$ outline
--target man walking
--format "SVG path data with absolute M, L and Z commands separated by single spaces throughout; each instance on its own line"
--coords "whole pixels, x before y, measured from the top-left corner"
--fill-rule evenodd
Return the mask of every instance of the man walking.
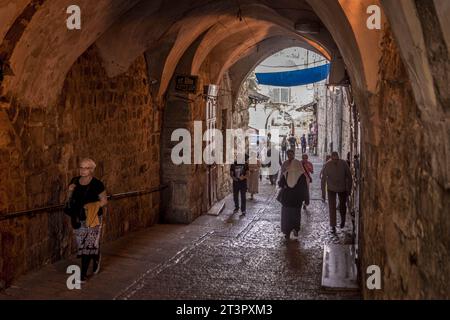
M 285 161 L 287 158 L 287 147 L 288 143 L 286 137 L 284 136 L 281 143 L 281 150 L 282 152 L 281 157 L 282 155 L 282 161 Z
M 347 203 L 347 199 L 351 191 L 352 183 L 352 177 L 350 169 L 346 161 L 339 159 L 339 155 L 337 152 L 333 152 L 331 156 L 331 160 L 326 163 L 322 172 L 322 183 L 326 183 L 327 187 L 327 190 L 329 206 L 330 224 L 332 232 L 335 233 L 337 220 L 336 215 L 336 194 L 339 198 L 339 207 L 341 219 L 340 227 L 344 229 L 345 225 Z
M 305 134 L 303 134 L 300 140 L 301 140 L 302 155 L 303 154 L 307 153 L 306 152 L 307 141 L 306 140 Z
M 296 139 L 294 135 L 295 134 L 291 134 L 291 135 L 288 140 L 290 145 L 290 149 L 294 150 L 295 153 L 296 146 L 298 145 L 298 144 Z
M 323 165 L 321 172 L 320 171 L 321 189 L 322 201 L 325 202 L 326 200 L 326 182 L 323 178 L 322 180 L 323 174 L 323 170 L 325 167 L 326 163 L 330 160 L 331 160 L 331 155 L 326 155 L 326 159 Z
M 241 205 L 240 207 L 242 215 L 245 216 L 246 212 L 246 202 L 247 182 L 249 171 L 249 167 L 246 159 L 245 163 L 238 163 L 237 159 L 234 163 L 230 166 L 230 175 L 233 180 L 233 195 L 235 207 L 234 212 L 236 214 L 239 210 L 239 194 L 241 198 Z

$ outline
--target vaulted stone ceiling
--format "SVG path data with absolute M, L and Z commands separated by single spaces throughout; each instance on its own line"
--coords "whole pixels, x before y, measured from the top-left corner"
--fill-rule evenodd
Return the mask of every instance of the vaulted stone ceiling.
M 182 56 L 197 39 L 202 38 L 197 47 L 188 71 L 196 73 L 209 55 L 218 63 L 213 77 L 219 82 L 221 75 L 240 59 L 246 56 L 262 41 L 278 36 L 286 36 L 297 40 L 297 45 L 303 46 L 322 54 L 330 59 L 339 54 L 331 36 L 325 28 L 317 35 L 302 35 L 295 31 L 294 26 L 299 21 L 321 21 L 305 1 L 279 1 L 275 4 L 265 1 L 179 1 L 175 3 L 170 1 L 113 1 L 102 0 L 94 2 L 85 0 L 78 1 L 82 16 L 82 29 L 70 31 L 66 29 L 67 8 L 73 1 L 41 1 L 1 1 L 3 23 L 0 27 L 0 34 L 6 38 L 1 47 L 2 55 L 12 71 L 3 82 L 3 93 L 19 98 L 26 103 L 43 106 L 55 102 L 67 72 L 79 56 L 94 43 L 98 48 L 108 75 L 114 76 L 126 71 L 129 65 L 145 51 L 148 59 L 155 61 L 155 68 L 150 71 L 159 81 L 158 97 L 163 94 Z
M 169 82 L 180 62 L 185 72 L 196 73 L 208 57 L 217 63 L 211 72 L 211 82 L 220 81 L 221 75 L 247 56 L 252 63 L 239 65 L 249 68 L 266 56 L 285 47 L 289 44 L 278 39 L 285 38 L 294 40 L 296 44 L 320 53 L 334 62 L 345 64 L 355 90 L 376 92 L 381 33 L 376 30 L 368 30 L 366 26 L 366 8 L 374 3 L 390 10 L 384 13 L 400 43 L 400 50 L 408 67 L 416 98 L 422 104 L 435 104 L 434 88 L 420 86 L 423 79 L 432 80 L 426 58 L 412 49 L 423 46 L 418 29 L 419 22 L 411 0 L 402 1 L 342 0 L 281 0 L 277 1 L 259 0 L 214 1 L 198 0 L 167 1 L 157 0 L 78 0 L 76 4 L 81 8 L 82 30 L 68 30 L 65 23 L 68 16 L 66 9 L 74 2 L 67 0 L 0 0 L 0 58 L 7 65 L 1 93 L 35 106 L 44 106 L 55 103 L 67 73 L 75 61 L 94 43 L 97 47 L 108 75 L 114 76 L 124 72 L 137 57 L 145 52 L 150 66 L 150 73 L 159 83 L 154 93 L 157 99 L 165 94 Z M 301 34 L 295 30 L 295 24 L 316 22 L 322 26 L 318 34 Z M 438 0 L 434 1 L 442 10 L 439 17 L 444 28 L 446 23 L 444 16 L 449 7 Z M 189 48 L 191 52 L 191 61 L 180 61 Z M 413 57 L 414 62 L 407 62 L 408 57 Z M 261 47 L 265 48 L 264 54 L 259 53 Z M 405 33 L 407 38 L 402 37 L 399 33 Z M 245 75 L 250 69 L 240 73 Z

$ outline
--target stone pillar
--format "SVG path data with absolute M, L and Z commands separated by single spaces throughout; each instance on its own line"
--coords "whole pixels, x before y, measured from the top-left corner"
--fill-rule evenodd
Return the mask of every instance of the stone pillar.
M 194 159 L 193 152 L 195 143 L 194 138 L 194 116 L 202 104 L 203 99 L 197 98 L 191 94 L 173 92 L 168 97 L 164 111 L 162 135 L 161 137 L 162 179 L 163 183 L 168 185 L 168 189 L 163 194 L 163 211 L 162 220 L 167 223 L 190 223 L 202 213 L 202 196 L 204 193 L 204 186 L 206 182 L 205 173 L 203 169 L 203 164 L 194 164 Z M 185 164 L 175 165 L 172 160 L 171 155 L 173 147 L 179 143 L 179 141 L 171 142 L 171 136 L 173 131 L 182 128 L 186 129 L 190 132 L 191 138 L 191 149 L 190 154 L 191 164 Z M 195 118 L 198 121 L 203 118 L 198 113 Z M 204 128 L 202 124 L 202 135 Z

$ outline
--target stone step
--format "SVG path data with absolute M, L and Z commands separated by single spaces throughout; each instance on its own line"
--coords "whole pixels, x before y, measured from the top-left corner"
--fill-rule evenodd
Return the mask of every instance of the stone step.
M 225 197 L 225 198 L 217 202 L 208 210 L 207 215 L 218 216 L 222 211 L 225 207 L 225 203 L 227 199 L 227 197 Z
M 321 284 L 324 289 L 335 290 L 358 290 L 357 273 L 357 267 L 355 261 L 356 251 L 354 245 L 326 244 L 324 246 L 322 280 Z

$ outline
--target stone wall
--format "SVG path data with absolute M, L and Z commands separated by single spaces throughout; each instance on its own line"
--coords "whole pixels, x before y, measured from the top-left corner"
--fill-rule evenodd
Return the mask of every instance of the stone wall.
M 244 81 L 240 89 L 235 103 L 233 107 L 233 111 L 232 116 L 233 117 L 232 124 L 232 128 L 241 128 L 244 130 L 248 130 L 249 118 L 249 114 L 248 110 L 249 106 L 248 91 L 248 85 L 247 81 Z
M 333 90 L 335 91 L 330 91 L 324 86 L 320 85 L 315 87 L 315 95 L 318 102 L 318 113 L 317 117 L 318 125 L 318 154 L 320 158 L 324 160 L 327 154 L 328 155 L 335 151 L 339 152 L 341 158 L 346 159 L 348 151 L 350 153 L 350 114 L 349 97 L 345 87 L 338 87 Z
M 160 155 L 159 147 L 161 122 L 160 111 L 153 104 L 150 96 L 146 62 L 143 57 L 139 57 L 125 74 L 112 78 L 107 77 L 95 48 L 93 46 L 79 58 L 68 73 L 58 105 L 43 109 L 24 105 L 14 99 L 0 111 L 0 153 L 2 170 L 9 166 L 7 177 L 9 182 L 0 185 L 9 189 L 0 189 L 0 215 L 17 210 L 34 208 L 58 204 L 63 201 L 67 185 L 71 177 L 77 175 L 78 159 L 91 156 L 97 163 L 96 176 L 105 182 L 108 194 L 145 190 L 159 185 Z M 0 221 L 0 258 L 0 287 L 7 285 L 20 274 L 65 257 L 74 250 L 72 232 L 65 214 L 58 212 L 43 212 L 30 216 Z M 151 225 L 158 219 L 159 207 L 159 192 L 144 196 L 110 201 L 106 218 L 105 241 L 117 238 L 129 231 Z
M 168 92 L 165 104 L 161 144 L 162 156 L 162 181 L 170 187 L 163 196 L 163 207 L 162 221 L 169 223 L 189 223 L 193 221 L 199 216 L 207 212 L 210 208 L 208 197 L 207 166 L 202 158 L 202 164 L 194 164 L 193 152 L 196 145 L 200 145 L 194 134 L 194 121 L 200 121 L 202 125 L 202 135 L 206 128 L 206 98 L 203 91 L 203 86 L 211 83 L 210 78 L 209 59 L 199 71 L 197 93 L 187 93 L 175 90 L 173 78 Z M 231 79 L 226 71 L 219 84 L 219 91 L 217 99 L 216 118 L 216 128 L 222 131 L 225 147 L 226 129 L 247 128 L 248 124 L 248 99 L 245 83 L 236 103 L 232 104 L 232 90 Z M 185 164 L 175 165 L 171 158 L 172 149 L 181 141 L 170 141 L 173 131 L 182 128 L 187 129 L 191 136 L 191 164 Z M 217 201 L 221 200 L 231 192 L 231 183 L 229 175 L 229 164 L 219 164 L 216 171 L 217 179 Z M 202 140 L 202 153 L 207 144 Z
M 362 172 L 363 176 L 362 197 L 361 235 L 362 255 L 362 285 L 364 297 L 372 299 L 416 299 L 444 297 L 449 298 L 449 279 L 450 243 L 449 194 L 442 183 L 441 170 L 445 163 L 445 147 L 442 143 L 442 115 L 436 113 L 429 117 L 419 109 L 415 101 L 408 77 L 396 45 L 389 30 L 385 30 L 384 40 L 382 44 L 383 54 L 380 63 L 380 70 L 379 94 L 370 98 L 368 106 L 361 108 L 363 122 L 362 135 Z M 377 265 L 381 267 L 382 277 L 382 290 L 367 290 L 365 282 L 365 271 L 368 265 Z
M 244 81 L 239 91 L 235 104 L 233 106 L 232 89 L 232 84 L 228 72 L 226 72 L 221 83 L 221 91 L 219 95 L 219 107 L 221 111 L 218 118 L 218 123 L 223 133 L 224 139 L 224 147 L 226 135 L 224 130 L 229 129 L 243 129 L 244 131 L 248 129 L 249 121 L 249 114 L 248 110 L 249 106 L 248 91 L 248 85 L 247 81 Z M 222 199 L 232 191 L 232 185 L 229 173 L 230 165 L 221 165 L 219 169 L 218 200 Z
M 24 187 L 25 176 L 24 178 L 22 148 L 19 137 L 14 129 L 6 111 L 6 104 L 0 104 L 1 108 L 0 109 L 0 169 L 2 173 L 0 176 L 0 211 L 1 213 L 14 211 L 24 209 L 26 206 L 26 192 Z
M 204 83 L 208 83 L 202 76 L 198 76 L 197 92 L 191 93 L 176 90 L 174 78 L 172 80 L 166 98 L 163 116 L 163 122 L 161 139 L 162 177 L 162 182 L 169 187 L 163 195 L 163 207 L 161 221 L 167 223 L 189 223 L 206 211 L 205 203 L 204 199 L 206 194 L 206 167 L 203 163 L 203 157 L 200 163 L 195 164 L 194 152 L 194 148 L 200 148 L 203 153 L 205 143 L 201 142 L 203 137 L 195 135 L 194 121 L 199 121 L 201 124 L 202 134 L 206 127 L 205 122 L 205 108 L 206 102 L 203 96 L 203 87 Z M 190 135 L 190 164 L 174 164 L 171 156 L 173 148 L 182 141 L 171 141 L 172 133 L 178 129 L 186 129 Z
M 25 177 L 23 167 L 24 164 L 20 139 L 16 133 L 6 112 L 7 105 L 3 104 L 0 110 L 0 169 L 2 173 L 0 176 L 0 217 L 7 212 L 25 209 L 27 202 L 25 186 Z M 15 273 L 22 272 L 25 268 L 25 262 L 22 254 L 17 254 L 25 245 L 23 235 L 26 231 L 24 223 L 24 219 L 17 219 L 14 221 L 0 221 L 0 290 L 6 286 L 10 281 Z M 11 262 L 14 260 L 18 263 L 15 265 Z
M 233 123 L 232 113 L 233 105 L 231 91 L 231 80 L 227 72 L 224 76 L 221 82 L 219 92 L 218 103 L 218 107 L 217 128 L 221 130 L 224 140 L 224 145 L 225 147 L 226 131 L 228 129 L 233 128 L 236 124 Z M 229 173 L 230 171 L 230 165 L 224 164 L 222 165 L 218 165 L 218 183 L 217 194 L 218 200 L 225 198 L 232 190 L 232 185 Z

